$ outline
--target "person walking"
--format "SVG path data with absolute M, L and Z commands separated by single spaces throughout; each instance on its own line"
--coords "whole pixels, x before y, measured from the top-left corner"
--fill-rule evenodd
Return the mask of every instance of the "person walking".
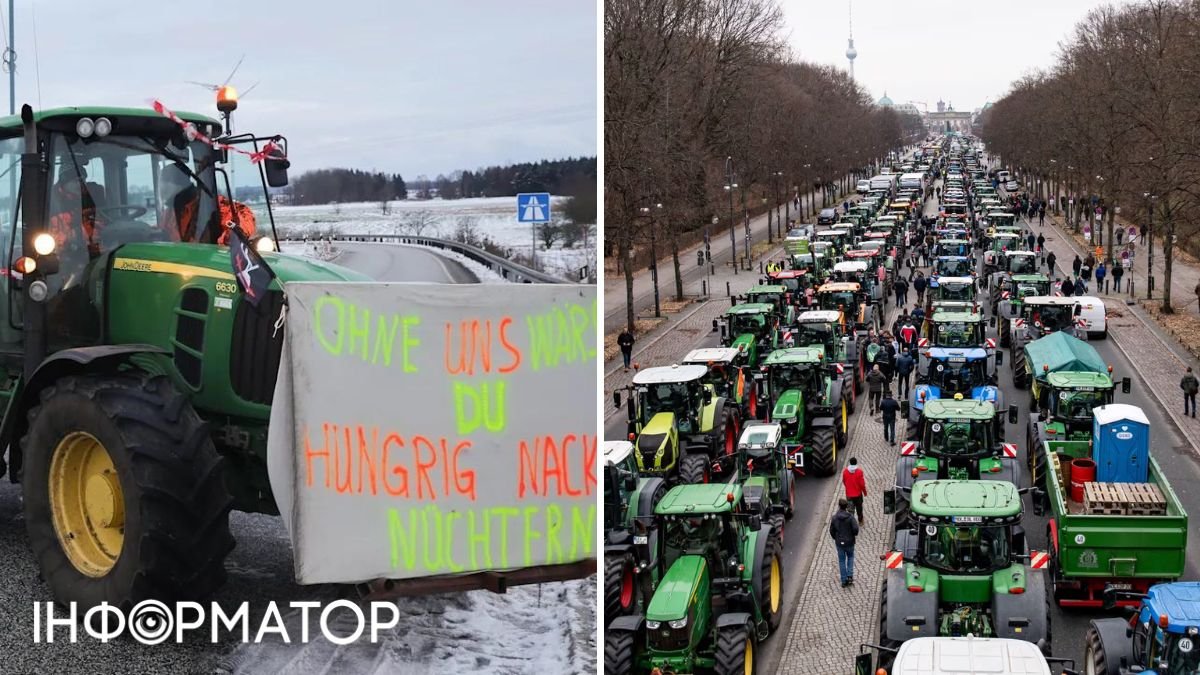
M 849 511 L 850 502 L 845 498 L 839 498 L 839 510 L 834 515 L 831 521 L 829 530 L 830 536 L 834 539 L 837 551 L 840 580 L 843 588 L 853 583 L 854 555 L 856 538 L 859 532 L 859 524 Z
M 1060 280 L 1060 291 L 1062 296 L 1067 297 L 1074 295 L 1074 282 L 1069 277 L 1064 279 Z
M 1096 284 L 1098 293 L 1102 292 L 1106 293 L 1106 290 L 1104 286 L 1104 281 L 1107 275 L 1107 271 L 1105 263 L 1101 261 L 1096 268 L 1095 273 Z
M 896 305 L 903 308 L 907 303 L 908 282 L 903 277 L 899 277 L 894 283 L 893 289 L 894 288 L 896 296 Z
M 916 328 L 913 324 L 911 318 L 905 317 L 898 333 L 902 343 L 907 350 L 915 347 L 917 332 Z
M 1072 263 L 1072 275 L 1078 275 L 1083 264 L 1083 260 L 1076 254 Z
M 922 272 L 918 271 L 913 283 L 913 290 L 916 292 L 918 304 L 923 304 L 923 299 L 925 291 L 927 287 L 927 280 Z
M 632 350 L 635 340 L 634 336 L 627 330 L 618 335 L 617 342 L 622 354 L 624 365 L 624 371 L 627 372 L 631 363 Z
M 1039 223 L 1039 227 L 1044 227 L 1045 218 L 1046 214 L 1046 205 L 1044 202 L 1039 205 L 1038 211 Z
M 1035 250 L 1036 238 L 1031 230 L 1026 237 L 1027 250 Z
M 1196 418 L 1196 400 L 1197 392 L 1200 391 L 1200 381 L 1195 376 L 1191 367 L 1187 367 L 1186 372 L 1180 382 L 1180 386 L 1184 394 L 1184 414 Z
M 1124 271 L 1123 267 L 1119 261 L 1114 263 L 1111 275 L 1113 280 L 1113 291 L 1116 293 L 1120 293 L 1122 288 L 1121 284 Z
M 1040 233 L 1039 234 L 1036 240 L 1036 247 L 1037 245 L 1036 251 L 1040 252 L 1044 249 L 1045 243 L 1045 239 L 1044 234 Z
M 1082 277 L 1076 277 L 1074 284 L 1074 296 L 1080 296 L 1085 295 L 1088 291 L 1087 284 Z
M 896 415 L 900 406 L 889 389 L 884 391 L 882 400 L 880 406 L 882 413 L 882 420 L 885 440 L 892 446 L 896 446 L 895 435 Z
M 859 525 L 863 524 L 864 520 L 863 507 L 863 500 L 867 493 L 867 487 L 865 479 L 865 473 L 859 465 L 855 457 L 851 457 L 847 467 L 843 470 L 842 477 L 846 497 L 854 507 Z
M 1123 227 L 1117 227 L 1114 232 L 1115 242 L 1118 247 L 1122 245 L 1122 241 L 1125 231 Z
M 883 388 L 887 381 L 887 377 L 882 371 L 878 363 L 875 363 L 867 376 L 869 405 L 870 415 L 874 415 L 878 407 L 881 400 Z M 880 348 L 880 355 L 884 354 L 884 349 Z
M 1199 280 L 1194 290 L 1195 293 L 1197 297 L 1198 304 L 1200 304 L 1200 282 Z
M 1048 275 L 1053 279 L 1054 272 L 1054 268 L 1057 258 L 1054 252 L 1050 251 L 1046 256 L 1046 262 L 1048 270 Z
M 903 398 L 907 398 L 909 390 L 911 374 L 915 366 L 914 360 L 910 349 L 906 349 L 896 358 L 897 390 Z

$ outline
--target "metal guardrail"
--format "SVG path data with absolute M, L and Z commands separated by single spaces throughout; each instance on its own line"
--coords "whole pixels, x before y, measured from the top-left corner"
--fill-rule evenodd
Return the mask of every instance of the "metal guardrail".
M 329 237 L 334 241 L 370 243 L 399 243 L 451 250 L 487 267 L 508 281 L 515 283 L 550 283 L 557 284 L 568 283 L 566 280 L 523 266 L 473 246 L 453 241 L 429 237 L 409 235 L 383 234 L 358 235 L 353 234 L 339 234 Z

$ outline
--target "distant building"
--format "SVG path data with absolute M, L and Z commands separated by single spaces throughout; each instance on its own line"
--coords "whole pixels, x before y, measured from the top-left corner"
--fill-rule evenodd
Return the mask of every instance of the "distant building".
M 927 113 L 927 123 L 931 128 L 943 131 L 956 131 L 964 133 L 970 133 L 973 116 L 972 112 L 960 112 L 953 109 L 952 103 L 948 104 L 943 101 L 939 100 L 937 106 L 937 112 Z

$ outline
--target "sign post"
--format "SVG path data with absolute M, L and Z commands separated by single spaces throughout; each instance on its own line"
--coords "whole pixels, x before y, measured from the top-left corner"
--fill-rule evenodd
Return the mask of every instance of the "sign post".
M 531 265 L 537 270 L 536 245 L 537 234 L 536 229 L 538 223 L 549 223 L 551 219 L 550 194 L 546 192 L 540 193 L 518 193 L 517 198 L 517 211 L 518 223 L 531 223 Z

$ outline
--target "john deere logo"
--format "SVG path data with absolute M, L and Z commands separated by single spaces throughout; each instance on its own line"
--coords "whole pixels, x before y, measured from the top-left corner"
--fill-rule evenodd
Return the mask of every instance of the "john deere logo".
M 1081 567 L 1092 568 L 1098 568 L 1098 561 L 1096 553 L 1092 550 L 1086 550 L 1080 554 L 1078 562 Z

